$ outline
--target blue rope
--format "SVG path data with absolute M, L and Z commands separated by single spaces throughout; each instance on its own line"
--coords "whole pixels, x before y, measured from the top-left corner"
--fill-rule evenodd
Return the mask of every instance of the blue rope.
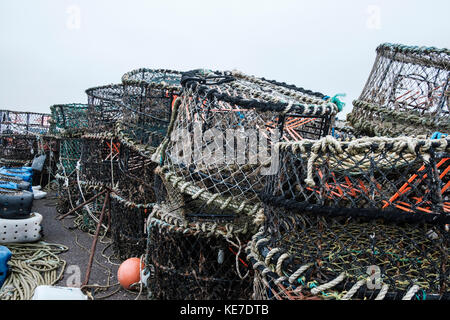
M 448 136 L 448 134 L 446 134 L 439 132 L 434 132 L 431 137 L 430 139 L 433 140 L 440 139 Z

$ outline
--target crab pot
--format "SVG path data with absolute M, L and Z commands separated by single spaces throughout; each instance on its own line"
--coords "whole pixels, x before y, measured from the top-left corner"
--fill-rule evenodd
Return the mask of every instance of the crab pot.
M 71 179 L 76 179 L 76 175 L 77 175 L 76 171 L 78 160 L 79 162 L 81 158 L 82 138 L 71 138 L 65 137 L 61 139 L 60 145 L 60 149 L 59 166 L 58 172 L 61 176 L 70 178 Z
M 278 141 L 294 141 L 308 137 L 315 138 L 328 134 L 330 122 L 337 110 L 337 106 L 319 97 L 324 95 L 310 93 L 303 89 L 245 75 L 238 72 L 230 73 L 196 70 L 184 74 L 182 79 L 183 91 L 181 98 L 174 106 L 170 137 L 163 155 L 163 168 L 173 177 L 169 180 L 179 179 L 202 192 L 201 198 L 207 194 L 215 202 L 220 201 L 219 208 L 225 202 L 230 201 L 238 206 L 255 204 L 258 200 L 258 194 L 265 184 L 266 177 L 272 170 L 276 170 L 276 152 L 272 148 L 272 144 Z
M 115 253 L 121 260 L 125 260 L 131 257 L 138 257 L 144 254 L 147 240 L 145 225 L 145 221 L 149 214 L 150 209 L 127 204 L 124 200 L 114 195 L 111 199 L 111 230 L 113 242 L 113 249 Z
M 332 213 L 310 212 L 288 209 L 281 206 L 265 205 L 266 214 L 277 219 L 272 219 L 265 229 L 256 235 L 248 249 L 248 258 L 255 269 L 255 299 L 300 300 L 334 299 L 345 300 L 383 299 L 390 300 L 445 300 L 450 299 L 450 293 L 448 271 L 448 255 L 449 235 L 448 230 L 443 223 L 405 222 L 401 219 L 346 216 L 339 216 Z
M 450 133 L 449 85 L 450 73 L 450 51 L 446 49 L 439 49 L 432 47 L 418 47 L 393 44 L 382 44 L 377 49 L 377 56 L 367 82 L 360 96 L 354 103 L 354 110 L 346 117 L 360 134 L 372 136 L 390 136 L 394 137 L 402 135 L 416 136 L 421 135 L 431 136 L 435 132 Z
M 153 179 L 154 176 L 153 171 L 156 166 L 153 162 L 140 154 L 136 151 L 112 136 L 109 138 L 101 136 L 89 135 L 84 135 L 82 141 L 80 180 L 88 184 L 94 186 L 106 186 L 113 189 L 118 196 L 127 201 L 136 204 L 147 204 L 155 201 Z
M 0 166 L 9 167 L 14 167 L 31 166 L 34 158 L 41 155 L 45 155 L 46 157 L 42 171 L 35 171 L 33 177 L 33 186 L 38 184 L 45 186 L 48 182 L 48 174 L 54 174 L 56 170 L 56 162 L 58 158 L 59 142 L 56 138 L 48 136 L 43 136 L 27 134 L 2 134 L 0 137 Z
M 81 165 L 80 176 L 81 180 L 95 184 L 112 187 L 116 185 L 122 178 L 119 166 L 120 143 L 113 137 L 109 138 L 98 136 L 83 136 L 81 143 L 81 154 L 80 161 Z
M 0 110 L 0 134 L 30 134 L 41 135 L 45 134 L 49 131 L 50 125 L 50 114 L 27 112 L 21 112 L 6 110 Z
M 249 255 L 258 271 L 256 276 L 257 298 L 300 299 L 428 299 L 449 298 L 448 268 L 449 216 L 448 190 L 449 180 L 448 174 L 449 158 L 448 142 L 443 139 L 434 141 L 409 138 L 364 138 L 345 142 L 327 137 L 317 141 L 302 141 L 290 144 L 280 143 L 280 166 L 278 172 L 269 178 L 261 197 L 264 204 L 265 218 L 265 229 L 255 236 Z M 374 288 L 374 276 L 378 279 Z
M 123 99 L 124 95 L 124 89 L 122 84 L 117 84 L 113 85 L 109 85 L 92 88 L 85 91 L 88 97 L 88 114 L 89 132 L 103 132 L 114 131 L 115 124 L 122 116 L 122 109 L 120 103 Z
M 138 69 L 125 74 L 122 79 L 124 87 L 124 98 L 122 106 L 123 114 L 123 126 L 122 135 L 132 143 L 140 146 L 141 148 L 145 147 L 155 148 L 159 146 L 166 134 L 170 119 L 172 106 L 174 101 L 179 94 L 180 86 L 181 73 L 177 71 L 163 70 Z
M 75 223 L 81 231 L 90 233 L 91 234 L 95 234 L 97 226 L 103 207 L 106 195 L 104 193 L 93 200 L 93 201 L 85 206 L 79 211 L 79 215 Z M 78 204 L 80 204 L 96 195 L 101 191 L 91 185 L 82 182 L 78 188 Z M 103 234 L 108 231 L 108 219 L 104 218 L 101 229 L 100 230 L 100 234 Z M 106 211 L 108 208 L 105 208 Z
M 76 133 L 82 130 L 87 128 L 89 124 L 88 119 L 88 105 L 84 104 L 63 104 L 59 105 L 54 105 L 50 107 L 51 111 L 51 121 L 50 132 L 54 134 L 63 134 L 67 135 Z
M 211 223 L 193 223 L 185 220 L 180 216 L 168 211 L 162 206 L 156 205 L 147 223 L 148 233 L 148 241 L 146 255 L 146 267 L 150 272 L 152 276 L 148 281 L 148 290 L 152 299 L 163 300 L 231 300 L 241 299 L 246 300 L 250 298 L 252 291 L 252 272 L 243 254 L 243 249 L 235 246 L 238 242 L 235 237 L 244 237 L 246 236 L 229 234 L 227 242 L 225 235 L 227 231 L 223 228 L 218 228 L 214 231 Z
M 155 177 L 154 172 L 157 165 L 149 158 L 141 153 L 131 145 L 121 142 L 120 143 L 120 151 L 118 163 L 121 179 L 119 182 L 118 188 L 120 196 L 137 204 L 147 204 L 154 203 L 156 199 L 155 197 L 154 182 Z
M 31 135 L 13 134 L 0 134 L 1 156 L 1 161 L 3 166 L 22 166 L 28 163 L 33 159 L 34 155 L 37 151 L 36 136 Z
M 288 205 L 301 210 L 330 212 L 341 215 L 354 214 L 377 217 L 390 216 L 399 216 L 405 219 L 416 219 L 429 221 L 443 219 L 449 214 L 450 152 L 450 139 L 430 140 L 395 138 L 364 138 L 347 141 L 339 141 L 329 136 L 318 141 L 303 140 L 296 143 L 282 143 L 278 144 L 280 155 L 279 170 L 275 174 L 268 177 L 266 186 L 261 195 L 263 201 Z
M 57 200 L 56 209 L 59 214 L 64 214 L 68 212 L 77 206 L 80 202 L 80 191 L 76 180 L 72 179 L 67 181 L 67 186 L 63 183 L 65 183 L 64 179 L 58 179 L 58 186 L 57 193 L 58 197 Z

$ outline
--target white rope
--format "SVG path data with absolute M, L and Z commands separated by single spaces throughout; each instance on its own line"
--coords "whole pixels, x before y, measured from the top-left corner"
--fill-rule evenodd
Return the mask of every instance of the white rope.
M 403 300 L 411 300 L 412 298 L 415 294 L 420 288 L 418 285 L 413 285 L 408 291 L 402 299 Z
M 350 300 L 350 299 L 358 290 L 358 289 L 366 283 L 367 283 L 367 279 L 361 279 L 353 285 L 351 289 L 343 296 L 341 300 Z
M 331 281 L 319 286 L 312 289 L 311 288 L 311 293 L 314 295 L 316 295 L 322 291 L 328 290 L 329 289 L 335 286 L 344 280 L 346 276 L 344 271 L 339 276 Z
M 383 300 L 388 291 L 389 287 L 389 285 L 385 284 L 384 284 L 381 289 L 376 298 L 374 299 L 377 300 Z

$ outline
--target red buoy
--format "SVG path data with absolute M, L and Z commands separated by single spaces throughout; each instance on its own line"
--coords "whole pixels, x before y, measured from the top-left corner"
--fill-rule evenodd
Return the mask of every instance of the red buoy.
M 130 289 L 130 286 L 140 281 L 140 270 L 144 268 L 144 265 L 139 258 L 129 258 L 120 265 L 117 276 L 120 283 L 122 287 L 126 289 Z

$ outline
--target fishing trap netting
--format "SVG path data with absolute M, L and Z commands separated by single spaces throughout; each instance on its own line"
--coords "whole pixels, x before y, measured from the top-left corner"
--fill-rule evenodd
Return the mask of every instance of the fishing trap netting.
M 76 171 L 78 163 L 81 158 L 82 138 L 62 137 L 60 143 L 59 163 L 58 170 L 58 174 L 63 178 L 76 179 Z
M 51 133 L 55 134 L 59 134 L 70 135 L 78 133 L 84 129 L 88 128 L 89 124 L 88 119 L 88 105 L 75 103 L 74 104 L 70 104 L 54 105 L 50 107 L 51 111 L 51 125 L 50 129 Z
M 118 165 L 121 144 L 110 134 L 101 135 L 89 134 L 82 135 L 81 143 L 80 164 L 80 180 L 92 184 L 106 186 L 112 188 L 121 178 Z
M 88 97 L 88 114 L 89 132 L 107 132 L 114 131 L 116 121 L 120 119 L 122 115 L 122 107 L 120 103 L 123 99 L 124 95 L 124 89 L 122 84 L 117 84 L 113 85 L 109 85 L 92 88 L 85 91 Z
M 163 142 L 155 156 L 154 161 L 163 160 L 162 170 L 168 181 L 183 194 L 203 202 L 203 206 L 199 206 L 197 214 L 211 215 L 211 211 L 218 215 L 222 214 L 231 215 L 238 213 L 255 214 L 260 206 L 257 194 L 264 185 L 266 176 L 273 169 L 271 161 L 273 154 L 271 145 L 278 141 L 293 141 L 308 138 L 318 138 L 329 133 L 331 119 L 337 111 L 336 105 L 303 89 L 245 75 L 239 72 L 213 72 L 205 70 L 195 70 L 183 74 L 181 82 L 183 86 L 182 96 L 175 101 L 167 140 Z M 206 208 L 213 205 L 214 209 Z
M 50 121 L 50 114 L 27 112 L 21 112 L 6 110 L 0 110 L 0 166 L 18 167 L 19 166 L 30 165 L 35 157 L 41 155 L 46 155 L 46 159 L 43 168 L 43 172 L 39 173 L 39 178 L 46 176 L 47 173 L 54 174 L 58 150 L 58 140 L 49 135 Z M 41 181 L 45 183 L 48 181 Z
M 64 214 L 75 208 L 79 203 L 80 197 L 80 193 L 78 184 L 76 180 L 66 180 L 62 179 L 57 174 L 57 194 L 56 211 L 60 214 Z
M 4 166 L 22 166 L 26 164 L 30 164 L 31 161 L 38 150 L 37 145 L 37 137 L 32 135 L 14 134 L 1 134 L 0 137 L 0 163 Z
M 162 141 L 166 134 L 170 118 L 172 105 L 181 88 L 180 83 L 181 73 L 177 71 L 165 70 L 161 70 L 139 69 L 128 73 L 123 76 L 122 80 L 124 87 L 124 97 L 122 106 L 123 112 L 123 121 L 118 122 L 118 137 L 122 140 L 126 140 L 129 144 L 133 144 L 139 149 L 146 154 L 151 155 Z
M 0 134 L 25 134 L 44 135 L 49 132 L 50 124 L 50 114 L 27 112 L 21 112 L 6 110 L 0 110 Z
M 150 206 L 138 207 L 115 195 L 112 195 L 111 202 L 111 231 L 113 242 L 113 250 L 119 259 L 125 260 L 131 257 L 139 257 L 145 253 L 147 238 L 145 222 L 151 210 Z
M 435 132 L 450 133 L 450 114 L 449 106 L 450 94 L 449 90 L 450 68 L 450 51 L 446 49 L 439 49 L 432 47 L 416 47 L 392 44 L 382 44 L 377 49 L 377 56 L 372 70 L 361 95 L 358 100 L 354 101 L 354 109 L 347 117 L 351 124 L 363 135 L 392 136 L 407 135 L 411 136 L 424 135 L 430 136 Z
M 58 182 L 58 197 L 57 210 L 61 215 L 75 208 L 80 202 L 79 170 L 81 155 L 82 140 L 81 135 L 83 131 L 88 125 L 88 119 L 87 114 L 88 106 L 85 104 L 62 104 L 51 106 L 51 123 L 50 132 L 59 137 L 60 142 L 59 151 L 59 157 L 57 167 L 57 172 L 55 176 Z
M 278 143 L 279 155 L 279 168 L 276 174 L 267 179 L 267 191 L 264 197 L 273 201 L 294 202 L 297 209 L 318 210 L 327 210 L 335 214 L 339 212 L 345 214 L 356 211 L 360 214 L 367 214 L 381 216 L 391 215 L 430 220 L 444 218 L 450 209 L 450 148 L 449 139 L 425 140 L 410 138 L 363 138 L 342 142 L 329 136 L 318 140 L 305 140 L 293 143 Z
M 280 164 L 277 174 L 270 176 L 261 196 L 263 201 L 266 219 L 263 230 L 256 235 L 248 252 L 256 272 L 255 291 L 256 298 L 294 299 L 450 299 L 448 259 L 449 249 L 449 187 L 450 155 L 449 140 L 423 140 L 411 138 L 364 138 L 346 142 L 327 137 L 320 140 L 278 144 Z
M 379 218 L 335 216 L 318 212 L 306 212 L 267 205 L 266 212 L 270 215 L 278 217 L 275 228 L 269 227 L 264 231 L 256 235 L 248 251 L 248 258 L 255 270 L 255 299 L 286 299 L 290 300 L 303 299 L 366 299 L 417 300 L 450 299 L 448 265 L 449 243 L 448 228 L 438 224 L 393 222 Z
M 252 286 L 253 272 L 245 258 L 244 249 L 249 236 L 244 229 L 224 225 L 219 227 L 215 222 L 201 221 L 190 221 L 184 218 L 175 210 L 169 209 L 163 204 L 156 204 L 147 222 L 148 240 L 146 254 L 146 270 L 151 276 L 148 280 L 147 287 L 151 299 L 158 299 L 171 300 L 175 299 L 202 300 L 208 300 L 249 299 L 253 290 Z
M 34 159 L 41 156 L 45 156 L 41 171 L 34 170 L 33 185 L 39 184 L 45 186 L 49 181 L 56 171 L 57 162 L 59 150 L 59 141 L 57 138 L 50 136 L 27 134 L 0 134 L 0 166 L 9 167 L 13 167 L 32 166 Z

